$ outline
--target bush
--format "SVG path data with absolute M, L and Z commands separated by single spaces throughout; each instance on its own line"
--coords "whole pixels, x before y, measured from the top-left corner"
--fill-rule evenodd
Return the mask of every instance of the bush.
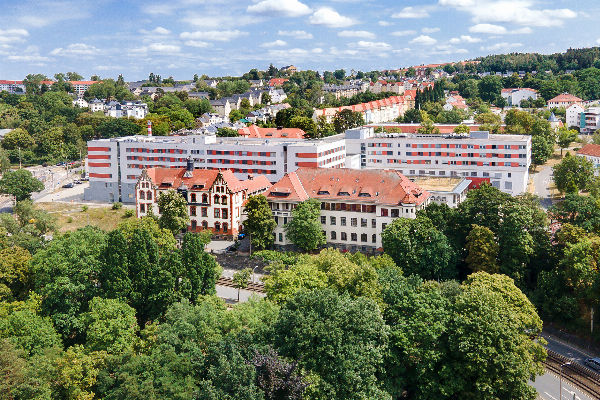
M 87 212 L 89 208 L 89 206 L 85 205 L 83 207 L 82 205 L 82 210 L 83 212 Z
M 118 202 L 114 203 L 113 202 L 112 209 L 113 210 L 118 210 L 122 208 L 122 203 Z
M 135 213 L 136 212 L 132 209 L 128 209 L 126 210 L 125 211 L 124 217 L 125 216 L 127 218 L 133 217 Z
M 73 218 L 72 217 L 68 217 L 66 221 L 68 223 L 72 223 L 73 222 Z

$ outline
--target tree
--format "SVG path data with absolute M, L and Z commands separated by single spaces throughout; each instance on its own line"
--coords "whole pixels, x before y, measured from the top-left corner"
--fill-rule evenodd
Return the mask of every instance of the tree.
M 413 67 L 409 67 L 406 71 L 405 76 L 408 77 L 412 77 L 416 76 L 416 71 Z
M 455 277 L 457 272 L 451 262 L 454 256 L 454 252 L 445 235 L 433 226 L 430 220 L 424 217 L 417 217 L 416 219 L 400 218 L 394 220 L 381 234 L 383 249 L 394 261 L 398 267 L 402 269 L 406 275 L 416 274 L 425 279 L 451 279 Z
M 573 193 L 586 188 L 594 172 L 594 168 L 593 163 L 584 157 L 573 156 L 567 153 L 563 160 L 558 164 L 552 167 L 554 177 L 554 181 L 558 190 L 562 193 Z
M 222 127 L 217 129 L 216 134 L 217 137 L 239 137 L 239 133 L 237 130 L 230 128 L 226 127 Z
M 247 218 L 244 223 L 245 231 L 250 235 L 251 241 L 251 245 L 257 250 L 270 248 L 274 242 L 273 231 L 277 225 L 272 216 L 272 212 L 268 202 L 264 195 L 249 196 L 245 209 Z
M 292 219 L 284 227 L 288 239 L 297 246 L 307 251 L 314 250 L 326 243 L 326 239 L 322 230 L 320 219 L 320 208 L 321 202 L 316 199 L 308 199 L 298 204 L 296 208 L 291 211 Z
M 18 148 L 24 150 L 29 148 L 35 145 L 35 141 L 33 137 L 29 133 L 23 129 L 18 128 L 6 133 L 1 143 L 2 148 L 9 150 L 14 150 Z
M 558 133 L 558 138 L 557 142 L 561 150 L 561 158 L 563 154 L 563 149 L 568 147 L 571 142 L 577 141 L 578 133 L 576 130 L 563 127 L 560 127 Z
M 307 390 L 307 396 L 320 399 L 383 398 L 376 376 L 381 367 L 388 339 L 388 330 L 384 323 L 379 307 L 372 300 L 361 297 L 354 299 L 347 295 L 340 295 L 328 289 L 313 291 L 302 291 L 297 293 L 282 307 L 279 317 L 272 327 L 273 346 L 282 356 L 298 360 L 298 366 L 316 376 L 312 384 Z
M 553 154 L 554 150 L 553 142 L 552 144 L 545 138 L 541 136 L 533 136 L 532 141 L 532 162 L 534 169 L 538 165 L 543 165 L 549 158 Z
M 159 221 L 159 225 L 161 228 L 170 230 L 174 235 L 186 228 L 189 223 L 189 217 L 187 207 L 187 202 L 181 194 L 171 189 L 165 192 L 160 193 L 157 202 L 160 214 Z
M 196 303 L 199 296 L 212 295 L 216 294 L 216 283 L 222 274 L 222 269 L 216 261 L 214 257 L 204 251 L 206 241 L 204 236 L 189 232 L 184 235 L 182 246 L 182 265 L 185 272 L 185 284 L 190 285 L 190 291 L 188 297 L 192 303 Z
M 298 362 L 290 364 L 281 359 L 275 350 L 270 347 L 264 355 L 255 350 L 254 358 L 246 362 L 252 365 L 256 370 L 256 385 L 264 392 L 265 400 L 277 400 L 281 399 L 292 400 L 302 400 L 303 393 L 310 384 L 303 380 L 303 377 L 297 375 L 296 369 Z
M 31 172 L 25 169 L 18 169 L 20 170 L 6 172 L 0 179 L 0 193 L 15 196 L 17 202 L 23 200 L 30 199 L 32 192 L 39 192 L 44 189 L 44 184 L 34 177 Z
M 338 80 L 342 80 L 344 79 L 346 75 L 346 71 L 342 69 L 338 69 L 333 72 L 334 77 Z
M 243 115 L 239 110 L 235 109 L 231 111 L 229 115 L 230 122 L 234 123 L 246 117 Z
M 307 117 L 296 116 L 291 119 L 289 126 L 291 128 L 295 128 L 303 130 L 305 132 L 304 137 L 307 138 L 319 138 L 318 133 L 317 126 L 312 119 Z
M 238 289 L 238 303 L 240 300 L 240 289 L 244 289 L 248 286 L 248 282 L 250 278 L 251 273 L 251 269 L 249 268 L 245 268 L 243 269 L 235 272 L 233 276 L 233 283 L 234 287 Z
M 565 200 L 548 208 L 548 214 L 563 225 L 568 223 L 574 226 L 582 228 L 586 231 L 600 233 L 600 205 L 599 201 L 592 197 L 588 196 L 581 196 L 576 193 L 571 193 L 567 192 L 565 196 Z
M 401 122 L 410 123 L 421 123 L 422 121 L 422 115 L 419 109 L 410 109 L 405 112 L 405 113 Z
M 0 301 L 10 301 L 14 299 L 22 300 L 26 298 L 31 287 L 31 281 L 32 275 L 29 268 L 29 262 L 31 258 L 30 252 L 18 246 L 8 246 L 0 250 Z
M 466 239 L 466 244 L 465 249 L 467 250 L 468 254 L 466 261 L 470 269 L 474 272 L 484 271 L 490 273 L 497 273 L 498 271 L 497 259 L 499 247 L 495 240 L 493 232 L 488 228 L 476 225 L 473 225 L 473 227 Z
M 470 129 L 467 125 L 461 124 L 458 125 L 458 126 L 454 128 L 453 132 L 459 134 L 466 134 L 470 133 Z
M 333 124 L 334 128 L 337 133 L 341 133 L 349 129 L 360 126 L 364 124 L 364 120 L 363 115 L 359 112 L 355 112 L 349 109 L 345 109 L 337 112 L 333 119 Z
M 501 97 L 501 91 L 503 87 L 502 82 L 502 78 L 498 76 L 494 75 L 490 75 L 482 77 L 478 84 L 479 95 L 481 99 L 488 102 L 492 102 L 499 97 Z
M 90 301 L 89 310 L 84 317 L 86 328 L 86 348 L 92 351 L 105 351 L 111 354 L 118 354 L 131 349 L 136 339 L 136 333 L 138 329 L 137 323 L 135 315 L 135 310 L 122 301 L 114 299 L 104 299 L 99 297 L 95 297 Z
M 420 126 L 417 130 L 418 133 L 423 134 L 439 134 L 440 132 L 439 128 L 435 126 L 432 120 L 428 118 L 424 119 Z

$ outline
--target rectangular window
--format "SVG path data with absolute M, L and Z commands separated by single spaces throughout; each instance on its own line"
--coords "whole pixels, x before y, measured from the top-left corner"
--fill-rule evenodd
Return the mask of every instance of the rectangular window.
M 368 241 L 368 237 L 366 233 L 362 233 L 364 234 L 361 234 L 361 242 L 366 242 Z
M 340 225 L 342 226 L 346 226 L 346 217 L 340 217 Z
M 220 218 L 220 209 L 216 208 L 215 210 L 214 208 L 214 217 L 216 218 Z
M 278 236 L 279 234 L 279 242 L 283 242 L 283 233 L 279 233 Z
M 228 209 L 222 209 L 222 213 L 221 211 L 222 217 L 223 219 L 227 219 L 228 217 Z
M 196 216 L 196 208 L 195 206 L 191 206 L 190 209 L 190 215 L 192 216 Z
M 377 226 L 376 219 L 372 219 L 372 228 L 376 228 Z
M 341 235 L 341 240 L 343 241 L 347 241 L 347 234 L 346 232 L 342 232 Z
M 357 218 L 351 218 L 351 226 L 356 227 L 357 225 Z
M 326 224 L 326 216 L 321 216 L 321 224 Z
M 377 235 L 376 234 L 372 234 L 372 243 L 376 243 L 377 237 Z
M 330 217 L 330 225 L 336 225 L 336 217 L 332 217 L 334 216 Z
M 351 241 L 355 241 L 359 240 L 357 238 L 357 233 L 351 233 Z
M 382 223 L 382 231 L 384 231 L 387 225 L 386 223 Z
M 336 240 L 336 233 L 335 231 L 331 231 L 331 235 L 330 236 L 332 240 Z
M 505 181 L 505 190 L 512 190 L 512 182 L 510 181 Z
M 392 209 L 391 212 L 391 217 L 397 218 L 399 215 L 399 210 L 397 209 Z
M 368 222 L 366 218 L 361 218 L 361 227 L 367 227 L 367 224 Z
M 386 216 L 387 218 L 388 214 L 388 209 L 386 208 L 382 208 L 381 211 L 381 216 Z
M 207 217 L 207 209 L 206 207 L 202 207 L 201 212 L 202 217 Z

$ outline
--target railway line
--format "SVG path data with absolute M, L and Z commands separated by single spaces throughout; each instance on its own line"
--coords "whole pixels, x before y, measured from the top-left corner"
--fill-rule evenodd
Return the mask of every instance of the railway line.
M 553 351 L 548 350 L 548 356 L 544 364 L 545 368 L 558 376 L 561 372 L 561 365 L 563 365 L 562 370 L 562 379 L 568 382 L 581 390 L 587 394 L 593 399 L 600 399 L 600 374 L 596 373 L 585 367 L 575 363 L 565 365 L 564 364 L 572 362 L 569 359 Z
M 260 283 L 249 283 L 246 288 L 242 288 L 242 289 L 252 291 L 259 293 L 264 293 L 264 285 Z M 235 288 L 233 281 L 231 278 L 224 277 L 220 277 L 217 282 L 216 285 L 221 286 Z

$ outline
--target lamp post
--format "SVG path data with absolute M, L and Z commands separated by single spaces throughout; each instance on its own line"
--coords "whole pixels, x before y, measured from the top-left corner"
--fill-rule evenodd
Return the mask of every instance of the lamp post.
M 561 365 L 560 366 L 560 370 L 559 387 L 559 400 L 563 399 L 562 398 L 562 369 L 564 366 L 571 365 L 571 362 L 568 362 Z
M 255 279 L 254 281 L 255 271 L 258 267 L 258 265 L 257 265 L 253 268 L 252 273 L 252 283 L 254 286 Z

